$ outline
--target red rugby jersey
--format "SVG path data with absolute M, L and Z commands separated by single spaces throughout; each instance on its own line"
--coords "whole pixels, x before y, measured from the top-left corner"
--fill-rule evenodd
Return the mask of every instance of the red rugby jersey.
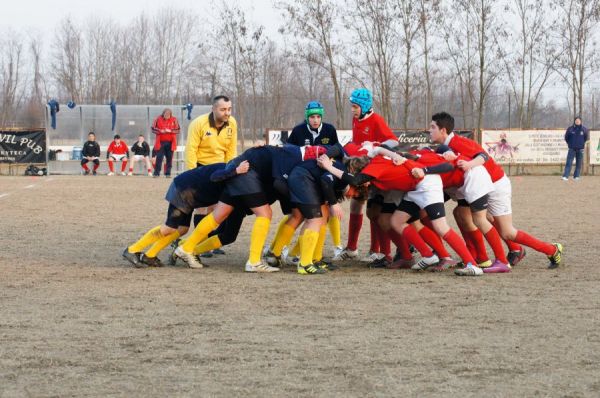
M 398 190 L 406 192 L 414 190 L 417 184 L 422 180 L 412 176 L 411 171 L 414 168 L 423 168 L 423 164 L 408 160 L 401 165 L 395 165 L 390 158 L 380 156 L 376 156 L 371 161 L 360 173 L 374 177 L 373 184 L 378 188 L 385 191 L 394 190 Z
M 378 142 L 380 143 L 389 140 L 397 140 L 397 138 L 385 121 L 379 114 L 373 113 L 368 117 L 361 120 L 353 118 L 352 125 L 352 140 L 354 143 L 361 144 L 366 141 L 374 142 Z
M 118 145 L 115 141 L 112 141 L 109 145 L 107 149 L 107 152 L 112 154 L 119 155 L 123 155 L 128 153 L 129 149 L 126 143 L 125 143 L 122 139 Z
M 463 155 L 471 159 L 480 153 L 485 153 L 485 150 L 476 142 L 470 139 L 454 134 L 453 135 L 448 146 L 458 155 Z M 483 165 L 488 172 L 493 182 L 495 182 L 502 178 L 505 174 L 502 168 L 496 163 L 492 157 L 490 157 Z
M 434 152 L 427 150 L 417 150 L 410 153 L 420 156 L 418 162 L 428 167 L 437 165 L 443 163 L 450 163 L 454 168 L 452 171 L 439 174 L 442 180 L 444 188 L 457 187 L 464 185 L 464 171 L 457 167 L 457 160 L 464 160 L 468 161 L 470 159 L 460 154 L 454 161 L 447 161 L 440 155 Z

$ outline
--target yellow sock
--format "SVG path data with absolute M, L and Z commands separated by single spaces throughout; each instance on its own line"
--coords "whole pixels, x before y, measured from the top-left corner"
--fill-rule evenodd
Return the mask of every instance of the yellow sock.
M 180 235 L 178 231 L 175 232 L 163 237 L 154 243 L 151 247 L 145 254 L 148 257 L 157 257 L 158 253 L 179 237 Z
M 261 256 L 263 247 L 265 243 L 269 231 L 270 223 L 271 219 L 264 217 L 256 217 L 252 230 L 251 235 L 249 255 L 248 261 L 253 265 L 258 264 L 261 260 Z
M 203 218 L 200 222 L 196 227 L 190 236 L 186 239 L 185 243 L 180 246 L 184 251 L 188 253 L 192 253 L 195 247 L 201 242 L 205 240 L 208 236 L 208 234 L 218 227 L 219 224 L 216 222 L 212 213 Z
M 273 251 L 274 247 L 276 241 L 278 236 L 281 234 L 281 230 L 286 223 L 289 218 L 289 216 L 288 215 L 284 215 L 284 216 L 280 222 L 279 221 L 278 227 L 276 231 L 275 238 L 272 242 L 270 246 L 270 250 Z
M 284 247 L 290 244 L 291 241 L 295 232 L 294 228 L 286 224 L 284 224 L 280 229 L 277 236 L 274 239 L 271 251 L 276 256 L 280 256 L 283 248 Z
M 329 229 L 333 243 L 334 246 L 337 247 L 341 246 L 341 225 L 340 220 L 336 217 L 331 216 L 328 222 Z
M 289 251 L 288 255 L 294 257 L 299 256 L 301 251 L 302 237 L 302 235 L 298 237 L 298 238 L 295 245 L 294 246 L 291 251 Z
M 303 235 L 302 240 L 300 262 L 300 266 L 306 266 L 312 263 L 312 260 L 316 245 L 318 241 L 319 237 L 319 232 L 314 231 L 309 229 L 306 229 Z
M 325 242 L 326 237 L 327 227 L 324 225 L 320 228 L 318 240 L 314 251 L 313 258 L 314 261 L 321 261 L 323 257 L 323 250 Z
M 206 252 L 222 247 L 222 244 L 218 236 L 219 235 L 214 235 L 203 241 L 194 248 L 194 253 L 195 255 L 199 255 Z
M 130 253 L 141 252 L 144 248 L 154 243 L 163 237 L 160 231 L 160 226 L 157 226 L 148 231 L 142 238 L 127 248 Z

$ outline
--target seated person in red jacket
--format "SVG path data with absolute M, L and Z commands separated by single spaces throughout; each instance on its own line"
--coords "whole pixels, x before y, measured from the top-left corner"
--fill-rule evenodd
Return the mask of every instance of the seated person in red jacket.
M 121 174 L 125 176 L 126 174 L 125 172 L 128 160 L 129 154 L 129 149 L 125 142 L 121 140 L 120 135 L 116 134 L 113 140 L 108 147 L 107 152 L 107 157 L 110 171 L 107 175 L 112 176 L 115 174 L 114 169 L 114 161 L 121 161 Z
M 148 175 L 152 177 L 152 166 L 150 160 L 150 149 L 148 143 L 144 139 L 144 135 L 140 134 L 137 141 L 132 145 L 131 150 L 133 156 L 130 160 L 130 164 L 129 171 L 128 175 L 133 175 L 134 168 L 136 162 L 143 161 L 147 169 Z
M 154 147 L 157 152 L 154 174 L 155 178 L 159 176 L 162 165 L 163 157 L 166 157 L 166 163 L 165 176 L 170 178 L 173 154 L 177 150 L 176 136 L 180 131 L 180 127 L 177 120 L 172 114 L 171 109 L 167 108 L 154 121 L 152 125 L 152 132 L 157 135 Z

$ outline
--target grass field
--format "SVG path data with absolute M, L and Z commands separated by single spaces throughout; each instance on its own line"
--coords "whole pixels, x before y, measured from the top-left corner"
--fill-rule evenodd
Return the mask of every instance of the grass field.
M 0 176 L 0 397 L 103 396 L 337 396 L 341 397 L 412 396 L 600 396 L 600 243 L 600 177 L 585 177 L 579 182 L 562 182 L 559 177 L 512 177 L 515 225 L 545 240 L 563 242 L 565 268 L 546 270 L 547 258 L 532 251 L 510 274 L 461 279 L 450 273 L 437 274 L 368 269 L 360 263 L 345 263 L 343 269 L 318 277 L 301 277 L 289 268 L 270 276 L 243 273 L 248 247 L 248 232 L 253 218 L 246 219 L 239 241 L 225 249 L 228 255 L 206 260 L 210 267 L 199 271 L 174 266 L 160 269 L 134 269 L 120 256 L 122 249 L 151 227 L 163 222 L 167 205 L 163 198 L 170 180 L 141 177 L 113 177 L 54 176 L 38 178 Z M 361 239 L 361 251 L 367 250 L 369 229 L 365 222 Z M 277 208 L 270 232 L 281 216 Z

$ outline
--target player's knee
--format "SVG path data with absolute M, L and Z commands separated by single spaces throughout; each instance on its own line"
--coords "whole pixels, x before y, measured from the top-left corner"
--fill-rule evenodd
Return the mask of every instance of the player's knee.
M 188 232 L 189 228 L 188 226 L 179 226 L 177 230 L 179 232 L 180 236 L 182 236 L 186 234 Z
M 218 236 L 219 240 L 223 246 L 228 245 L 234 242 L 237 238 L 237 231 L 232 231 L 226 230 L 224 231 L 219 233 Z

